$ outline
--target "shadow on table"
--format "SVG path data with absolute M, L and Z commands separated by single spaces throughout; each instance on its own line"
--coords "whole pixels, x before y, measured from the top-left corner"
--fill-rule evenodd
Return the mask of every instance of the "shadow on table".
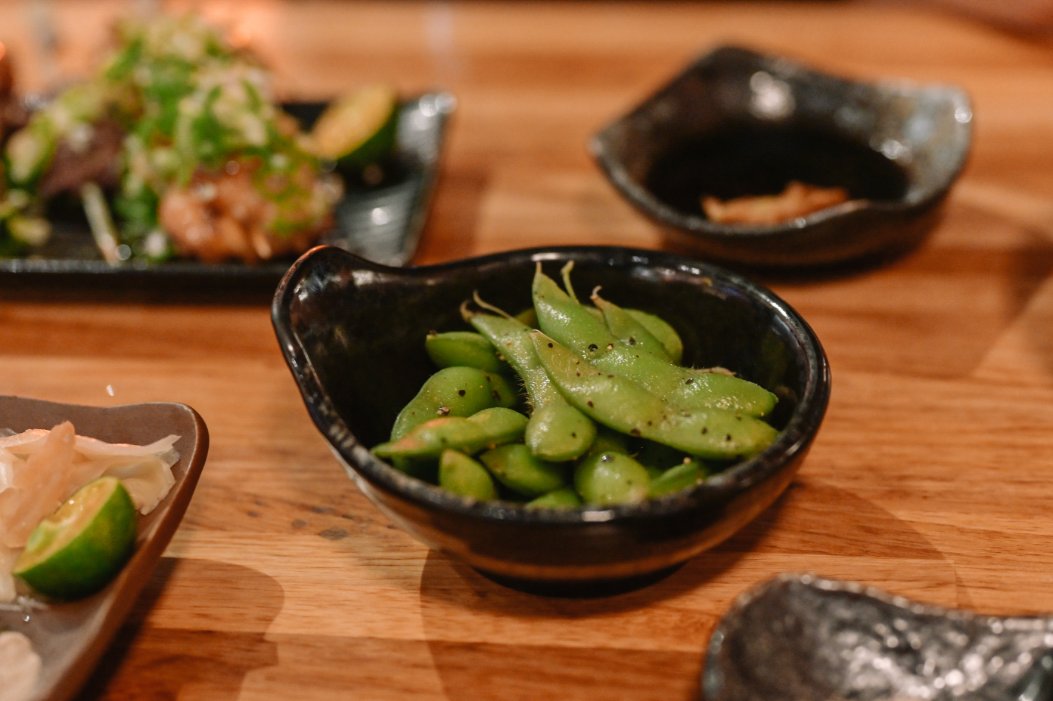
M 555 688 L 567 690 L 572 697 L 639 699 L 697 699 L 703 652 L 715 623 L 748 584 L 740 580 L 755 576 L 758 582 L 778 573 L 780 563 L 825 563 L 842 556 L 845 568 L 865 557 L 888 563 L 903 560 L 942 562 L 949 572 L 953 566 L 922 534 L 878 505 L 835 487 L 813 482 L 798 482 L 759 518 L 714 550 L 701 554 L 663 580 L 632 592 L 590 599 L 544 597 L 509 589 L 484 577 L 470 567 L 433 552 L 428 554 L 421 580 L 421 605 L 425 637 L 438 675 L 448 699 L 483 699 L 516 698 L 543 698 Z
M 207 560 L 166 558 L 162 559 L 152 579 L 97 669 L 86 685 L 79 699 L 176 699 L 187 687 L 208 688 L 216 697 L 237 698 L 246 674 L 256 669 L 276 665 L 278 661 L 276 645 L 263 639 L 267 629 L 281 609 L 284 597 L 282 589 L 274 579 L 250 568 Z M 167 612 L 164 617 L 179 619 L 181 627 L 176 629 L 151 626 L 148 621 L 152 609 L 164 609 L 168 596 L 180 605 L 197 600 L 202 604 L 197 611 Z M 220 631 L 206 620 L 194 621 L 195 616 L 204 619 L 219 605 L 228 616 L 239 616 L 239 631 Z M 200 602 L 201 592 L 213 592 L 215 598 Z

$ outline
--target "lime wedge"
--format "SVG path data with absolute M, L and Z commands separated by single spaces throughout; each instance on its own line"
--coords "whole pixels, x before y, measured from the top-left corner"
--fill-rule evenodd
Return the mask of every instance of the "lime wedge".
M 316 155 L 324 159 L 336 162 L 338 167 L 360 169 L 384 159 L 394 148 L 398 118 L 398 94 L 392 86 L 385 84 L 376 84 L 363 87 L 340 98 L 330 104 L 315 123 L 311 135 Z
M 58 599 L 73 599 L 88 595 L 100 589 L 116 575 L 130 556 L 136 538 L 137 524 L 136 509 L 127 490 L 117 478 L 103 477 L 82 487 L 54 513 L 39 524 L 30 535 L 26 547 L 16 562 L 13 573 L 39 593 Z

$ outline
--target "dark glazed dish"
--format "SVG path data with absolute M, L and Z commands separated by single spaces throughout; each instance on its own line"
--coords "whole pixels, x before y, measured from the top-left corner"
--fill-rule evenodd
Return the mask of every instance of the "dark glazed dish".
M 829 389 L 828 365 L 822 347 L 806 323 L 779 298 L 742 278 L 694 260 L 660 252 L 600 247 L 563 248 L 513 251 L 436 266 L 404 269 L 379 266 L 332 247 L 309 250 L 287 273 L 276 293 L 271 314 L 279 342 L 311 417 L 362 492 L 397 524 L 425 543 L 512 585 L 543 591 L 589 594 L 648 580 L 722 541 L 768 506 L 790 482 L 816 434 L 827 405 Z M 464 327 L 457 308 L 477 290 L 487 301 L 511 310 L 529 306 L 530 280 L 538 260 L 552 273 L 573 259 L 575 284 L 583 291 L 602 283 L 605 295 L 659 313 L 677 328 L 684 340 L 686 363 L 703 366 L 724 365 L 772 390 L 781 398 L 771 421 L 784 431 L 769 449 L 691 490 L 640 505 L 576 510 L 529 509 L 507 502 L 472 502 L 401 473 L 370 453 L 369 448 L 388 438 L 394 417 L 432 371 L 422 345 L 427 331 Z
M 761 267 L 820 266 L 905 251 L 918 243 L 936 222 L 940 204 L 963 168 L 970 148 L 973 113 L 968 96 L 955 86 L 917 85 L 902 81 L 860 82 L 822 73 L 789 60 L 736 47 L 721 47 L 699 58 L 660 89 L 601 130 L 590 142 L 591 153 L 614 186 L 631 204 L 661 226 L 674 246 L 690 248 L 714 259 Z M 779 192 L 791 180 L 848 190 L 849 201 L 776 224 L 725 224 L 705 217 L 699 199 L 705 193 L 722 199 Z
M 42 660 L 41 673 L 31 701 L 61 701 L 72 698 L 87 679 L 131 609 L 176 530 L 194 491 L 208 452 L 209 438 L 207 428 L 200 416 L 190 406 L 174 403 L 154 403 L 108 407 L 72 405 L 18 397 L 0 396 L 0 427 L 19 432 L 32 428 L 51 428 L 65 420 L 71 421 L 79 434 L 110 442 L 146 444 L 172 434 L 181 436 L 175 446 L 180 458 L 171 469 L 176 482 L 165 498 L 150 514 L 140 517 L 139 530 L 133 555 L 117 577 L 98 593 L 78 601 L 50 604 L 45 608 L 22 611 L 6 606 L 0 609 L 0 630 L 12 630 L 25 634 Z
M 703 679 L 705 701 L 769 701 L 773 699 L 854 699 L 860 701 L 1041 701 L 1053 694 L 1053 619 L 1034 617 L 998 618 L 919 604 L 862 585 L 805 575 L 782 575 L 745 594 L 721 622 L 711 639 Z

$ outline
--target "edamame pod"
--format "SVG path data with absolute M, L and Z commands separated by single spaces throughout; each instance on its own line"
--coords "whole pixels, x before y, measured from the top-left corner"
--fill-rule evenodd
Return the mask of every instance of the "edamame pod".
M 648 329 L 626 310 L 600 296 L 598 291 L 594 291 L 591 298 L 593 303 L 600 311 L 608 330 L 622 343 L 638 350 L 654 355 L 669 362 L 674 362 L 660 340 L 651 333 Z
M 555 490 L 542 495 L 526 503 L 525 507 L 532 508 L 576 508 L 582 506 L 583 503 L 580 497 L 572 487 L 567 486 Z
M 493 314 L 470 311 L 467 307 L 462 307 L 462 316 L 485 338 L 492 344 L 521 378 L 532 408 L 525 434 L 525 444 L 541 459 L 555 462 L 572 460 L 582 455 L 592 443 L 596 430 L 591 420 L 567 402 L 553 386 L 537 357 L 530 335 L 532 329 L 515 319 Z
M 468 331 L 450 331 L 446 332 L 430 332 L 425 339 L 425 350 L 432 362 L 439 368 L 462 366 L 471 367 L 494 373 L 500 373 L 505 369 L 505 365 L 498 356 L 492 344 L 482 335 Z
M 605 451 L 589 455 L 576 466 L 574 473 L 574 485 L 576 490 L 586 504 L 601 506 L 637 503 L 647 499 L 650 479 L 646 469 L 628 454 Z
M 638 309 L 624 308 L 624 313 L 631 317 L 659 342 L 663 346 L 665 356 L 674 364 L 680 364 L 683 353 L 683 342 L 673 326 L 659 316 Z M 561 275 L 566 293 L 573 301 L 578 302 L 570 277 L 573 266 L 573 260 L 564 265 L 561 269 Z M 605 318 L 605 322 L 612 334 L 624 341 L 626 337 Z M 584 307 L 591 313 L 596 315 L 605 316 L 601 309 L 594 307 Z M 594 289 L 593 297 L 598 293 Z M 537 322 L 532 325 L 537 328 Z M 535 323 L 537 317 L 535 311 Z
M 700 462 L 693 460 L 689 460 L 683 463 L 670 468 L 651 480 L 648 493 L 650 498 L 656 498 L 692 487 L 705 479 L 707 472 Z
M 375 446 L 373 451 L 378 457 L 392 459 L 438 458 L 444 449 L 452 449 L 471 455 L 487 448 L 519 440 L 522 436 L 527 422 L 527 417 L 512 409 L 501 407 L 490 407 L 467 417 L 443 417 L 427 421 L 414 427 L 400 438 Z
M 630 453 L 628 436 L 624 434 L 606 427 L 601 424 L 597 426 L 596 436 L 586 454 L 591 454 L 608 451 L 624 453 Z
M 642 464 L 646 467 L 651 475 L 655 477 L 663 473 L 673 466 L 692 458 L 683 452 L 669 446 L 651 441 L 643 440 L 638 442 L 635 451 L 628 451 Z
M 477 461 L 462 452 L 448 449 L 441 453 L 438 471 L 438 480 L 439 486 L 453 493 L 470 498 L 480 500 L 491 500 L 497 498 L 497 491 L 490 473 Z
M 777 431 L 760 419 L 741 412 L 715 408 L 687 410 L 671 404 L 630 379 L 603 371 L 539 331 L 534 331 L 532 337 L 538 357 L 553 383 L 570 403 L 599 423 L 621 432 L 667 445 L 690 454 L 708 458 L 731 459 L 752 455 L 764 449 L 776 438 Z
M 400 438 L 417 425 L 438 417 L 466 417 L 493 406 L 514 407 L 519 399 L 514 387 L 500 375 L 469 367 L 452 367 L 442 369 L 428 378 L 416 396 L 400 411 L 394 423 L 391 434 L 392 440 Z
M 559 462 L 574 460 L 586 452 L 592 443 L 596 433 L 595 422 L 564 399 L 555 389 L 558 399 L 550 399 L 532 410 L 524 436 L 524 441 L 533 454 L 544 460 Z
M 513 318 L 527 326 L 533 328 L 537 328 L 537 318 L 536 313 L 532 306 L 523 310 L 514 316 Z
M 762 416 L 770 412 L 777 400 L 774 394 L 756 384 L 723 372 L 681 367 L 653 355 L 639 351 L 621 342 L 607 328 L 605 323 L 575 301 L 538 269 L 534 277 L 532 293 L 541 331 L 586 358 L 601 370 L 625 377 L 683 409 L 718 408 Z
M 624 310 L 652 334 L 664 347 L 667 355 L 672 363 L 677 364 L 681 363 L 684 349 L 683 341 L 673 326 L 660 316 L 637 309 L 629 308 Z
M 565 466 L 542 460 L 535 456 L 524 443 L 512 443 L 499 446 L 486 451 L 479 456 L 480 460 L 497 480 L 516 493 L 529 497 L 536 497 L 555 490 L 566 485 Z

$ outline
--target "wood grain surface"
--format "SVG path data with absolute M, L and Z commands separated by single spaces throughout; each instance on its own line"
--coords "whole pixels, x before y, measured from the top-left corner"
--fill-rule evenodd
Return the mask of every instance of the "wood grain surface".
M 829 352 L 834 384 L 827 420 L 792 489 L 748 529 L 651 587 L 613 597 L 580 600 L 541 598 L 506 589 L 419 544 L 394 527 L 356 492 L 307 417 L 270 327 L 268 299 L 200 303 L 4 288 L 0 302 L 0 393 L 103 405 L 161 400 L 188 403 L 205 417 L 213 441 L 208 462 L 185 521 L 129 622 L 83 694 L 85 699 L 696 699 L 703 652 L 714 624 L 739 593 L 779 572 L 804 571 L 865 582 L 921 601 L 1000 614 L 1053 612 L 1053 279 L 1053 46 L 938 9 L 922 11 L 901 3 L 406 2 L 213 2 L 201 9 L 260 48 L 288 97 L 325 97 L 367 80 L 390 80 L 407 92 L 446 87 L 458 100 L 436 198 L 416 263 L 427 263 L 531 245 L 595 243 L 658 247 L 662 240 L 606 183 L 584 148 L 589 135 L 712 45 L 733 42 L 782 53 L 848 76 L 960 84 L 974 97 L 975 147 L 939 226 L 921 248 L 897 260 L 836 275 L 761 277 L 809 320 Z M 53 70 L 42 64 L 32 29 L 41 5 L 19 1 L 0 4 L 0 33 L 27 88 L 79 73 L 103 44 L 108 21 L 129 3 L 49 2 L 59 42 Z

